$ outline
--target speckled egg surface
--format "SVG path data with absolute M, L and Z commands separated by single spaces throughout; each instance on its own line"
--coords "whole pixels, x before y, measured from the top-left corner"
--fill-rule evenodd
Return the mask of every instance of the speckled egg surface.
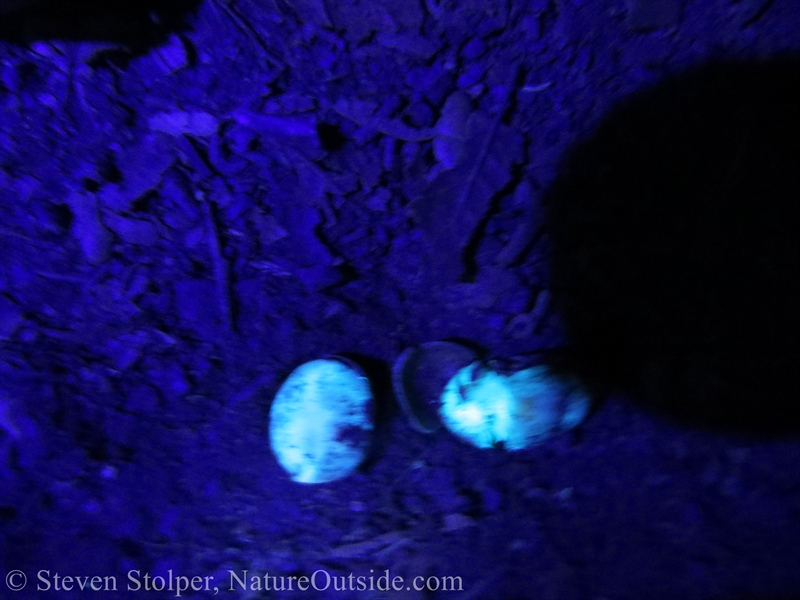
M 300 366 L 291 373 L 276 394 L 271 408 L 269 432 L 271 448 L 278 461 L 294 481 L 302 483 L 324 483 L 342 478 L 353 472 L 363 461 L 369 449 L 373 430 L 373 398 L 368 379 L 357 367 L 342 358 L 313 360 Z
M 441 396 L 440 416 L 445 427 L 463 440 L 479 448 L 500 447 L 510 451 L 519 450 L 541 443 L 554 432 L 572 429 L 586 418 L 590 405 L 589 396 L 576 380 L 554 374 L 545 366 L 531 367 L 506 377 L 477 361 L 459 371 L 447 384 Z

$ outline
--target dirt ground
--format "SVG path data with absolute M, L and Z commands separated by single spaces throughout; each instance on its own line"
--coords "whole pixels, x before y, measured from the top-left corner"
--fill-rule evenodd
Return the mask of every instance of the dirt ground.
M 20 16 L 18 4 L 0 5 L 0 129 L 0 572 L 0 598 L 114 598 L 157 597 L 566 600 L 800 598 L 800 439 L 708 430 L 655 414 L 620 394 L 608 394 L 579 429 L 518 453 L 473 448 L 444 431 L 426 436 L 413 430 L 391 396 L 390 366 L 405 348 L 433 340 L 464 339 L 498 358 L 530 357 L 568 343 L 550 293 L 549 237 L 541 201 L 569 147 L 587 137 L 619 100 L 711 58 L 754 59 L 800 51 L 800 10 L 793 0 L 643 0 L 419 1 L 206 0 L 175 19 L 152 13 L 142 46 L 125 36 L 119 22 L 86 28 L 91 40 L 64 39 L 53 15 Z M 328 485 L 294 484 L 273 458 L 268 441 L 269 406 L 281 382 L 298 364 L 330 354 L 352 355 L 368 370 L 379 407 L 375 452 L 359 472 Z

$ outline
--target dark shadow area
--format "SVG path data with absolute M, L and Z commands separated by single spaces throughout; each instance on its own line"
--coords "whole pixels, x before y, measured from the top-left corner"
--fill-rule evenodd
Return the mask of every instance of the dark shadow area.
M 345 352 L 340 355 L 351 361 L 361 368 L 369 380 L 374 400 L 372 408 L 375 428 L 373 441 L 365 459 L 360 466 L 361 472 L 368 472 L 381 458 L 390 440 L 391 419 L 397 414 L 398 408 L 393 398 L 390 367 L 384 361 L 362 354 Z
M 124 45 L 137 54 L 160 43 L 171 33 L 188 29 L 187 18 L 199 7 L 199 0 L 0 0 L 0 38 L 19 45 L 26 45 L 39 40 L 57 40 L 72 41 L 89 40 L 111 42 Z
M 593 135 L 571 151 L 547 200 L 553 243 L 553 293 L 571 340 L 568 360 L 574 369 L 600 389 L 621 391 L 646 406 L 688 424 L 768 435 L 800 432 L 799 262 L 798 236 L 800 197 L 800 61 L 790 58 L 766 62 L 704 66 L 664 82 L 625 101 L 607 117 Z

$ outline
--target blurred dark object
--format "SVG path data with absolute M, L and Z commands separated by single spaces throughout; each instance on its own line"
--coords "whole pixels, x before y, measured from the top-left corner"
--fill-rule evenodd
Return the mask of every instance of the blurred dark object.
M 800 431 L 800 246 L 800 60 L 789 59 L 758 63 L 706 66 L 678 76 L 626 101 L 608 116 L 592 137 L 572 152 L 549 196 L 548 207 L 554 248 L 553 271 L 554 298 L 572 340 L 571 359 L 580 373 L 602 388 L 620 390 L 655 410 L 694 424 L 771 434 Z
M 676 26 L 680 23 L 683 8 L 684 0 L 627 0 L 628 11 L 626 21 L 629 27 L 636 31 L 647 31 Z
M 0 15 L 7 13 L 9 13 L 23 9 L 32 7 L 39 3 L 40 0 L 0 0 Z
M 133 51 L 145 49 L 163 41 L 169 33 L 186 29 L 188 16 L 197 9 L 199 0 L 0 0 L 0 38 L 22 46 L 40 40 L 59 40 L 70 41 L 89 40 L 113 42 L 129 46 Z

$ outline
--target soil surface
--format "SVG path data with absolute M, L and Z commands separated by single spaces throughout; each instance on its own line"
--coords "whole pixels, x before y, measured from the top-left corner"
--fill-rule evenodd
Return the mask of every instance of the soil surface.
M 587 371 L 597 407 L 580 428 L 519 452 L 474 449 L 443 430 L 426 436 L 412 428 L 392 396 L 390 366 L 406 347 L 455 338 L 513 366 L 538 362 L 569 343 L 552 281 L 551 244 L 544 204 L 570 148 L 588 139 L 620 101 L 713 61 L 759 61 L 800 52 L 800 7 L 792 0 L 627 0 L 438 1 L 210 0 L 127 21 L 107 8 L 99 18 L 90 3 L 0 2 L 0 262 L 0 598 L 242 598 L 588 600 L 800 598 L 800 438 L 795 430 L 777 437 L 687 419 L 669 410 L 671 394 L 650 402 L 671 374 L 636 363 L 639 387 Z M 332 354 L 349 356 L 367 370 L 379 408 L 374 451 L 359 472 L 331 484 L 305 485 L 292 482 L 270 453 L 269 406 L 283 379 L 301 363 Z M 768 255 L 789 257 L 777 267 L 797 266 L 797 245 L 774 242 Z M 798 362 L 791 354 L 787 362 L 772 362 L 775 377 Z M 781 405 L 764 399 L 764 410 L 781 422 Z M 63 25 L 83 22 L 76 37 Z M 677 389 L 696 389 L 690 376 Z M 699 402 L 719 388 L 707 385 Z

